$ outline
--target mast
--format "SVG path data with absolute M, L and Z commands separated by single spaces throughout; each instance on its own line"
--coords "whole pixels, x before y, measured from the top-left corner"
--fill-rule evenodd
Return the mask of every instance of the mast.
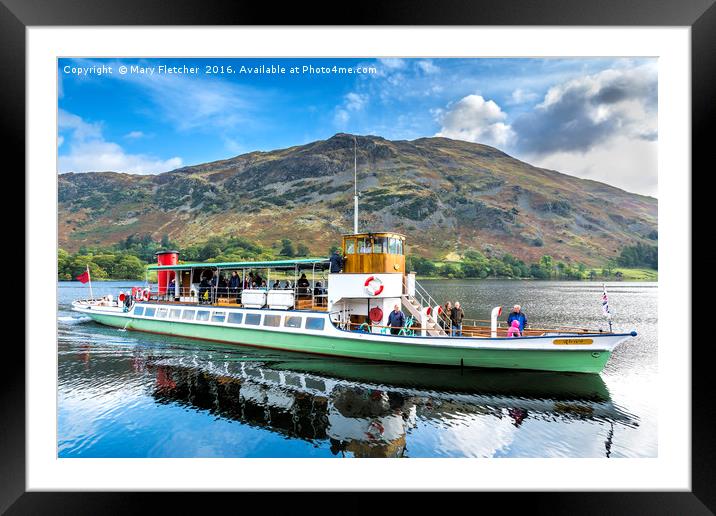
M 354 234 L 358 234 L 358 203 L 357 180 L 357 141 L 355 135 L 353 136 L 354 140 Z

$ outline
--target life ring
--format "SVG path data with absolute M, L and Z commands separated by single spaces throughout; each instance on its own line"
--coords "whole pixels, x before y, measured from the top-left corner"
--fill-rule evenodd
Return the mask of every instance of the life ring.
M 375 296 L 379 295 L 383 291 L 384 285 L 380 279 L 373 276 L 369 276 L 366 280 L 364 284 L 365 289 L 368 294 Z
M 141 287 L 133 287 L 132 290 L 132 297 L 133 297 L 135 301 L 141 301 L 143 296 L 143 293 Z
M 145 301 L 149 301 L 150 297 L 150 289 L 146 288 L 142 291 L 142 300 Z
M 124 292 L 120 292 L 118 299 L 120 302 L 124 302 L 125 298 L 126 297 Z
M 429 305 L 426 309 L 426 315 L 429 316 L 430 316 L 432 312 L 432 309 Z
M 378 322 L 382 321 L 383 317 L 383 312 L 381 308 L 379 307 L 373 307 L 369 312 L 369 316 L 371 321 L 374 322 Z

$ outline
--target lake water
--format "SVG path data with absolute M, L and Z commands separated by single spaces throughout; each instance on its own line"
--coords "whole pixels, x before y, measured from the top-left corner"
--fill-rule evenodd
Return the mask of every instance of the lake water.
M 76 282 L 58 283 L 58 457 L 632 457 L 657 457 L 657 412 L 652 387 L 657 378 L 657 286 L 653 283 L 607 283 L 610 303 L 616 332 L 637 330 L 639 334 L 616 350 L 601 375 L 591 375 L 428 367 L 320 357 L 118 330 L 93 323 L 70 309 L 71 300 L 87 296 L 87 287 Z M 531 324 L 607 327 L 601 312 L 601 284 L 585 282 L 426 280 L 420 282 L 439 302 L 460 300 L 468 318 L 488 319 L 492 306 L 521 304 Z M 138 282 L 93 283 L 94 295 L 113 294 Z

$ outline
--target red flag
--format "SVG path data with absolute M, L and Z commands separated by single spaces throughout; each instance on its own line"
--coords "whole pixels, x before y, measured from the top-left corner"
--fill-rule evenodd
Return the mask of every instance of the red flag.
M 77 277 L 75 278 L 82 283 L 86 283 L 90 280 L 90 276 L 89 271 L 88 269 Z

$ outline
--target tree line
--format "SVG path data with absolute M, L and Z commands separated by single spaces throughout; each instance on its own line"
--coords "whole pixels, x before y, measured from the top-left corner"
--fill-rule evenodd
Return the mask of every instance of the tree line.
M 76 253 L 69 253 L 61 248 L 58 252 L 58 280 L 70 280 L 82 273 L 89 264 L 93 279 L 144 279 L 146 265 L 156 263 L 155 252 L 171 249 L 179 251 L 182 262 L 221 262 L 252 261 L 307 257 L 313 254 L 304 243 L 295 244 L 291 239 L 285 238 L 266 247 L 243 237 L 211 237 L 204 243 L 181 246 L 165 235 L 158 241 L 148 235 L 132 235 L 112 247 L 81 247 Z M 406 270 L 415 272 L 420 276 L 455 278 L 505 278 L 566 279 L 575 280 L 613 277 L 616 266 L 657 269 L 658 261 L 657 247 L 639 244 L 623 248 L 618 258 L 608 261 L 602 268 L 590 268 L 582 263 L 567 263 L 544 254 L 538 262 L 529 264 L 507 252 L 500 257 L 488 256 L 476 250 L 467 250 L 459 262 L 440 263 L 417 255 L 406 255 Z M 327 256 L 340 247 L 335 244 L 325 251 Z

